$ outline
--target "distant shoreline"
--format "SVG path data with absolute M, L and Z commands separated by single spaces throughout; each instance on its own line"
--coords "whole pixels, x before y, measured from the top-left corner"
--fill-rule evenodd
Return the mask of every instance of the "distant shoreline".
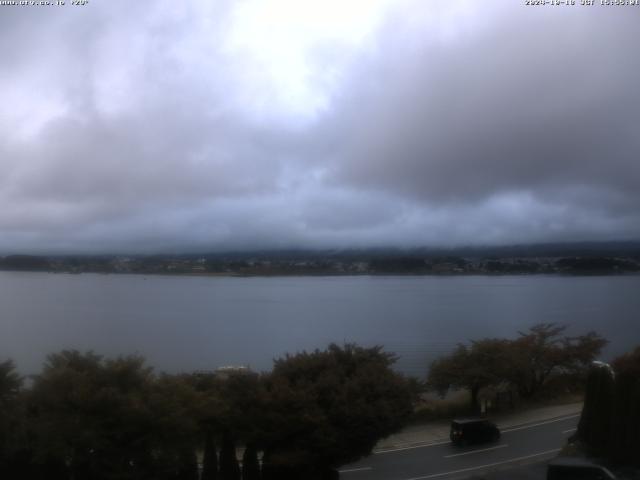
M 32 271 L 56 273 L 114 273 L 233 277 L 339 276 L 367 276 L 394 275 L 399 276 L 526 275 L 549 274 L 580 275 L 616 275 L 640 272 L 640 250 L 621 250 L 617 253 L 606 251 L 587 251 L 580 256 L 575 253 L 539 250 L 467 252 L 383 251 L 313 252 L 271 252 L 235 254 L 128 256 L 50 256 L 16 255 L 0 257 L 0 271 Z
M 43 273 L 55 275 L 79 275 L 83 274 L 94 275 L 111 275 L 118 276 L 123 275 L 173 277 L 220 278 L 267 278 L 320 277 L 443 277 L 520 277 L 531 276 L 578 277 L 635 276 L 640 275 L 640 271 L 622 272 L 615 271 L 605 272 L 523 272 L 513 273 L 509 272 L 503 273 L 490 272 L 448 273 L 408 273 L 404 272 L 366 273 L 338 273 L 334 272 L 316 273 L 241 273 L 227 272 L 219 273 L 213 272 L 209 273 L 177 272 L 111 272 L 89 271 L 74 272 L 70 271 L 0 269 L 0 273 Z

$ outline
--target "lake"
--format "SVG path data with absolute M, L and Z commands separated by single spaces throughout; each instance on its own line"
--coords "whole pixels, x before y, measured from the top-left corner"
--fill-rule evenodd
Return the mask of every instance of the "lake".
M 260 278 L 118 275 L 0 272 L 0 360 L 13 357 L 22 373 L 37 373 L 47 354 L 68 347 L 109 355 L 140 353 L 157 369 L 172 372 L 213 369 L 225 365 L 247 365 L 256 370 L 268 370 L 274 358 L 305 349 L 323 348 L 331 342 L 355 342 L 364 346 L 380 344 L 401 356 L 396 368 L 406 373 L 423 377 L 432 359 L 451 350 L 459 342 L 493 336 L 510 337 L 538 322 L 555 322 L 568 325 L 571 335 L 594 329 L 611 341 L 603 353 L 605 361 L 640 344 L 640 276 L 597 276 L 583 277 L 543 276 L 415 276 L 279 277 Z

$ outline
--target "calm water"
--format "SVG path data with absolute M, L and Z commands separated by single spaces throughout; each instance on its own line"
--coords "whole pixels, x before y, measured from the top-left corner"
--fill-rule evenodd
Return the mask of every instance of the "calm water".
M 11 356 L 24 374 L 38 371 L 46 354 L 65 348 L 91 349 L 102 354 L 139 353 L 145 355 L 154 367 L 172 372 L 197 369 L 212 369 L 222 365 L 243 364 L 258 370 L 269 369 L 273 358 L 291 352 L 325 346 L 331 342 L 356 342 L 365 346 L 380 344 L 402 356 L 397 367 L 407 373 L 423 376 L 431 359 L 450 350 L 457 342 L 489 336 L 511 336 L 537 322 L 558 322 L 569 325 L 573 334 L 595 329 L 611 341 L 604 354 L 605 360 L 640 343 L 640 276 L 574 277 L 541 276 L 385 277 L 230 278 L 118 275 L 74 275 L 0 272 L 0 359 Z

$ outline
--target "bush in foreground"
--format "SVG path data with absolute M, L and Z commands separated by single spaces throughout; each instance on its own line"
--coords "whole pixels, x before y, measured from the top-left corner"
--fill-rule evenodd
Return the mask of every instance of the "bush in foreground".
M 269 400 L 266 419 L 271 427 L 266 429 L 268 433 L 264 440 L 265 461 L 270 469 L 279 470 L 286 469 L 305 473 L 298 478 L 325 478 L 332 469 L 370 454 L 377 441 L 401 428 L 412 412 L 411 392 L 407 381 L 391 369 L 396 357 L 382 351 L 381 347 L 361 348 L 351 344 L 341 347 L 332 344 L 327 350 L 295 355 L 276 360 L 273 371 L 267 381 Z
M 332 345 L 326 350 L 287 356 L 276 361 L 272 373 L 217 378 L 211 374 L 177 375 L 157 375 L 137 356 L 108 359 L 90 352 L 65 351 L 49 356 L 40 375 L 36 376 L 30 389 L 21 390 L 22 383 L 11 362 L 0 363 L 0 478 L 19 478 L 27 480 L 65 480 L 90 478 L 94 480 L 194 480 L 198 478 L 196 451 L 204 452 L 202 479 L 251 480 L 262 479 L 336 479 L 336 468 L 370 453 L 377 441 L 402 427 L 412 410 L 412 390 L 409 382 L 390 368 L 396 358 L 380 349 Z M 245 471 L 241 473 L 236 456 L 235 443 L 246 446 L 244 462 Z M 258 450 L 263 451 L 263 470 L 259 473 Z M 217 458 L 216 444 L 222 447 Z
M 594 364 L 589 374 L 585 402 L 576 437 L 586 446 L 589 454 L 608 458 L 618 463 L 640 465 L 639 449 L 640 441 L 640 346 L 633 351 L 619 357 L 611 364 L 613 368 L 603 364 Z

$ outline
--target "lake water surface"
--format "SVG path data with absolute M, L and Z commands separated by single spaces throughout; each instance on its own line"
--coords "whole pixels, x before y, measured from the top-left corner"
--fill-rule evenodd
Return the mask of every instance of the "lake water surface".
M 273 358 L 305 349 L 324 348 L 329 342 L 354 342 L 367 346 L 379 344 L 401 356 L 397 366 L 406 373 L 423 377 L 432 358 L 451 350 L 455 343 L 491 336 L 511 337 L 536 322 L 556 322 L 568 325 L 575 335 L 594 329 L 612 341 L 603 354 L 605 360 L 640 344 L 640 276 L 565 277 L 561 276 L 278 277 L 260 278 L 21 273 L 0 271 L 0 360 L 13 357 L 22 373 L 38 372 L 46 354 L 66 348 L 89 349 L 107 355 L 141 353 L 158 369 L 172 372 L 214 368 L 224 365 L 248 365 L 257 370 L 269 370 Z

